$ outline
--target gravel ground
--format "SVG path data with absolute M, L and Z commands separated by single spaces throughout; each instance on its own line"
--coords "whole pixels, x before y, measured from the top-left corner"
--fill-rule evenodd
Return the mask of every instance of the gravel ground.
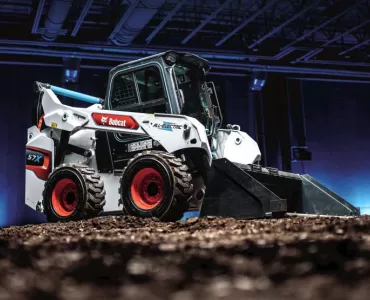
M 289 217 L 281 219 L 241 220 L 216 218 L 190 219 L 185 222 L 162 223 L 157 220 L 123 216 L 95 219 L 79 222 L 33 225 L 0 229 L 0 299 L 146 299 L 170 299 L 177 300 L 200 299 L 240 299 L 248 297 L 252 299 L 370 299 L 370 216 L 348 218 L 308 217 Z

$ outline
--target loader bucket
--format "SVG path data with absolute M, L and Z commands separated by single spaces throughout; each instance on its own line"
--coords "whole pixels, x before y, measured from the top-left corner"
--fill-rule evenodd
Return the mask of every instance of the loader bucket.
M 200 212 L 200 216 L 216 216 L 240 218 L 258 218 L 268 216 L 280 216 L 287 212 L 295 213 L 337 215 L 339 216 L 360 215 L 359 209 L 355 207 L 325 187 L 312 177 L 308 175 L 302 175 L 280 171 L 273 168 L 265 168 L 254 165 L 237 165 L 224 158 L 214 160 L 210 174 L 206 194 Z

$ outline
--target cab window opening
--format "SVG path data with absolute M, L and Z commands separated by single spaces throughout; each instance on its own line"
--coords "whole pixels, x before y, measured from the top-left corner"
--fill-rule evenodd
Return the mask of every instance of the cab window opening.
M 161 75 L 159 69 L 156 67 L 150 67 L 130 73 L 121 74 L 116 75 L 113 81 L 113 86 L 110 100 L 112 109 L 120 111 L 133 111 L 147 113 L 167 113 L 167 107 L 165 99 L 165 94 Z

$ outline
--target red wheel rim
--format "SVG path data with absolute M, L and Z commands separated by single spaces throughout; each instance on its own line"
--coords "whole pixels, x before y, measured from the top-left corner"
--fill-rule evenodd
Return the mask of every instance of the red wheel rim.
M 62 217 L 67 217 L 73 214 L 77 207 L 78 203 L 78 189 L 76 183 L 70 179 L 65 178 L 58 181 L 54 188 L 52 192 L 52 206 L 56 214 Z
M 153 168 L 144 168 L 139 171 L 134 177 L 131 184 L 131 196 L 134 203 L 137 207 L 143 210 L 150 210 L 158 206 L 163 199 L 164 195 L 164 182 L 162 177 L 158 171 Z

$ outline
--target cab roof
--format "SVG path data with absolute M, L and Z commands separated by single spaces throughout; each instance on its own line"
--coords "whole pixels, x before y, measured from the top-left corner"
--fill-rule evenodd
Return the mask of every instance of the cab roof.
M 209 62 L 205 59 L 201 57 L 191 53 L 184 52 L 180 52 L 169 50 L 170 51 L 163 52 L 153 55 L 148 56 L 143 58 L 127 62 L 119 65 L 115 67 L 110 70 L 110 75 L 111 75 L 118 69 L 119 69 L 140 64 L 157 58 L 162 57 L 164 58 L 171 54 L 175 56 L 177 60 L 177 62 L 181 63 L 190 64 L 199 68 L 203 68 L 207 73 L 210 69 Z

